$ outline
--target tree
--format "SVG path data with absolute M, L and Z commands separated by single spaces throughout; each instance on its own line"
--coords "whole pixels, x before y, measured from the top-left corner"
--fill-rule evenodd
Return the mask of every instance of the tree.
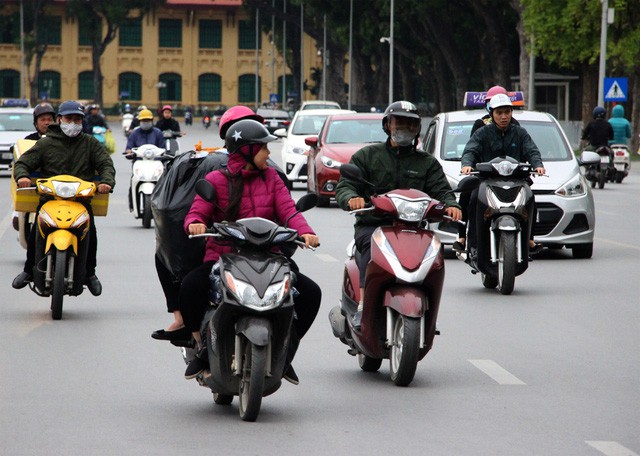
M 129 0 L 125 2 L 104 0 L 68 0 L 68 11 L 70 15 L 78 19 L 81 25 L 85 26 L 91 40 L 92 50 L 92 63 L 94 80 L 95 102 L 102 105 L 103 97 L 103 90 L 102 86 L 103 80 L 100 59 L 107 47 L 115 38 L 120 25 L 127 19 L 132 12 L 137 11 L 142 16 L 166 1 L 164 0 Z M 106 22 L 106 33 L 103 34 L 103 21 Z

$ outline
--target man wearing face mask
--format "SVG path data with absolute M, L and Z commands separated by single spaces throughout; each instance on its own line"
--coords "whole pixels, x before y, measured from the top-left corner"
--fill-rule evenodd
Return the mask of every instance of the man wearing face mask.
M 420 190 L 441 201 L 447 206 L 446 213 L 454 220 L 460 220 L 461 211 L 453 194 L 449 193 L 451 189 L 441 166 L 433 156 L 416 149 L 417 140 L 420 133 L 421 120 L 415 105 L 407 101 L 398 101 L 391 104 L 386 108 L 382 122 L 383 129 L 389 136 L 385 143 L 367 145 L 353 155 L 350 162 L 362 170 L 364 179 L 376 186 L 374 191 L 362 184 L 343 178 L 337 184 L 336 199 L 342 210 L 352 210 L 364 208 L 367 198 L 373 194 L 381 194 L 397 188 L 411 188 Z M 371 256 L 370 249 L 372 232 L 379 226 L 391 224 L 393 219 L 370 212 L 364 212 L 356 215 L 354 240 L 361 255 L 359 265 L 361 286 L 364 286 L 365 271 Z M 353 321 L 354 326 L 359 327 L 363 303 L 361 302 Z M 360 296 L 364 295 L 362 288 Z
M 115 185 L 115 171 L 111 157 L 101 143 L 90 135 L 82 133 L 84 113 L 83 105 L 75 101 L 64 101 L 59 108 L 56 123 L 49 125 L 45 136 L 36 142 L 33 147 L 20 156 L 14 165 L 14 174 L 19 188 L 24 188 L 32 186 L 30 175 L 37 170 L 44 178 L 64 174 L 70 175 L 92 182 L 97 174 L 101 180 L 97 188 L 97 193 L 109 193 Z M 94 296 L 101 295 L 102 286 L 95 274 L 97 246 L 97 237 L 91 205 L 88 201 L 85 205 L 90 215 L 90 223 L 86 285 Z M 32 229 L 28 240 L 27 257 L 23 271 L 14 279 L 12 286 L 17 289 L 24 288 L 32 279 L 32 273 L 35 262 L 36 229 Z M 45 201 L 41 200 L 37 212 Z
M 153 127 L 153 115 L 151 111 L 147 109 L 144 109 L 139 112 L 138 118 L 140 123 L 139 127 L 132 132 L 127 141 L 125 154 L 129 159 L 135 154 L 132 154 L 132 148 L 141 146 L 147 144 L 152 144 L 163 149 L 165 146 L 165 141 L 162 132 L 157 128 Z

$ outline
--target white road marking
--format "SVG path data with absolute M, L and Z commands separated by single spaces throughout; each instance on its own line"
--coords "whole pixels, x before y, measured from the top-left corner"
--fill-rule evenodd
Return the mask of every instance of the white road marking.
M 316 253 L 315 256 L 319 258 L 321 260 L 325 262 L 338 262 L 339 260 L 332 256 L 332 255 L 320 253 Z
M 502 385 L 527 385 L 525 383 L 503 368 L 495 362 L 491 360 L 469 360 L 470 363 L 490 377 L 498 383 Z
M 13 212 L 9 212 L 1 222 L 0 220 L 0 238 L 4 235 L 7 229 L 10 225 L 12 221 L 13 216 Z
M 623 446 L 617 442 L 613 441 L 584 441 L 589 445 L 602 453 L 607 456 L 639 456 L 638 454 Z
M 607 243 L 622 247 L 627 248 L 638 250 L 640 250 L 640 246 L 620 242 L 611 240 L 604 238 L 594 237 L 594 241 Z

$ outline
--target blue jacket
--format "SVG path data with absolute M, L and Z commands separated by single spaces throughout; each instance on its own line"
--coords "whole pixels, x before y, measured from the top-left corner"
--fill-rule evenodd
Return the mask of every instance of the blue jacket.
M 160 148 L 165 148 L 165 140 L 161 131 L 157 128 L 153 127 L 148 130 L 144 130 L 139 127 L 134 129 L 127 141 L 126 150 L 127 150 L 147 144 L 152 144 Z
M 621 105 L 616 105 L 612 111 L 612 117 L 608 120 L 613 129 L 614 138 L 608 142 L 610 144 L 628 144 L 628 139 L 631 138 L 631 129 L 629 121 L 624 118 L 624 107 Z

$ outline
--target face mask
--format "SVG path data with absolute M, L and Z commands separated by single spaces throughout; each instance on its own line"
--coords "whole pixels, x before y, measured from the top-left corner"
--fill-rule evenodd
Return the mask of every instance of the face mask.
M 140 124 L 140 128 L 144 130 L 148 130 L 151 129 L 152 125 L 152 122 L 146 121 L 141 121 Z
M 391 137 L 394 142 L 399 146 L 407 146 L 411 145 L 416 135 L 416 133 L 412 131 L 403 129 L 404 130 L 397 130 L 393 131 Z
M 61 122 L 60 125 L 61 130 L 62 130 L 65 135 L 72 138 L 77 136 L 81 133 L 82 129 L 82 124 L 71 123 L 67 123 Z

